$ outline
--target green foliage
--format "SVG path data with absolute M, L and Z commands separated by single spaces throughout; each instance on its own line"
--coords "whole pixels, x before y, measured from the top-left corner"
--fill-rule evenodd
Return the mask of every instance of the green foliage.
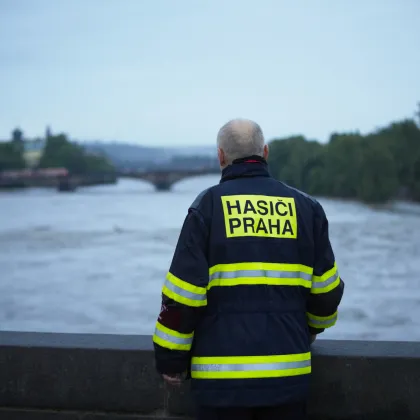
M 371 203 L 382 203 L 401 195 L 420 202 L 420 129 L 413 120 L 404 120 L 392 124 L 366 136 L 356 133 L 333 133 L 326 145 L 315 141 L 309 141 L 302 136 L 296 136 L 283 139 L 276 139 L 271 142 L 269 160 L 271 173 L 277 178 L 312 195 L 362 200 Z M 54 135 L 48 134 L 43 154 L 39 164 L 40 168 L 64 167 L 73 174 L 82 175 L 94 173 L 112 173 L 116 170 L 106 157 L 87 153 L 81 146 L 70 142 L 64 134 Z M 9 142 L 0 144 L 0 171 L 5 170 L 21 169 L 25 167 L 23 133 L 17 129 L 12 133 L 13 139 Z
M 9 142 L 0 143 L 0 171 L 7 170 L 23 169 L 25 166 L 25 162 L 23 156 L 23 152 L 20 144 L 13 141 Z
M 63 167 L 69 170 L 70 173 L 80 175 L 98 172 L 113 172 L 114 168 L 105 157 L 87 154 L 81 146 L 69 142 L 65 135 L 61 134 L 54 136 L 49 136 L 46 143 L 43 155 L 39 163 L 39 167 L 42 168 Z
M 332 134 L 329 141 L 326 145 L 307 140 L 301 136 L 273 140 L 270 145 L 269 163 L 272 174 L 279 179 L 312 195 L 356 199 L 371 203 L 385 202 L 395 197 L 401 191 L 408 191 L 409 197 L 420 202 L 420 130 L 413 120 L 406 120 L 393 124 L 365 137 L 357 133 Z
M 77 175 L 82 175 L 96 173 L 114 173 L 116 168 L 103 156 L 96 154 L 89 154 L 79 145 L 70 142 L 64 134 L 54 135 L 49 134 L 47 138 L 43 153 L 38 166 L 40 168 L 53 168 L 64 167 L 71 173 Z M 4 143 L 0 143 L 0 171 L 5 170 L 25 169 L 23 133 L 17 129 L 12 132 L 12 140 Z
M 398 181 L 397 166 L 392 155 L 389 150 L 385 149 L 377 142 L 367 140 L 364 143 L 362 158 L 359 167 L 359 172 L 357 178 L 356 192 L 355 196 L 363 201 L 370 203 L 379 203 L 384 202 L 395 196 L 398 190 Z
M 270 148 L 270 162 L 276 162 L 272 166 L 274 171 L 273 175 L 287 183 L 303 190 L 322 190 L 322 181 L 319 177 L 314 176 L 324 164 L 324 153 L 322 145 L 316 142 L 307 142 L 303 136 L 298 137 L 292 137 L 282 140 L 274 140 Z
M 413 171 L 413 177 L 414 179 L 411 190 L 413 200 L 418 201 L 420 202 L 420 155 L 419 153 L 413 165 L 414 166 Z

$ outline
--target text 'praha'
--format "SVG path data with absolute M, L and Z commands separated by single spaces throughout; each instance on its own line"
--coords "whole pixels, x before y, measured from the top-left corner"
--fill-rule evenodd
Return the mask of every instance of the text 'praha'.
M 222 196 L 222 202 L 227 238 L 235 237 L 252 236 L 297 239 L 297 225 L 296 208 L 294 198 L 288 197 L 277 197 L 257 195 L 235 195 L 231 196 Z

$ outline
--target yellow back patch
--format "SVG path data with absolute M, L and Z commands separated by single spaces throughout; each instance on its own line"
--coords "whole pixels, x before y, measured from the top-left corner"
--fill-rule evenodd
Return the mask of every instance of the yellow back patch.
M 234 195 L 230 196 L 221 196 L 222 202 L 227 238 L 250 236 L 297 239 L 297 222 L 295 200 L 290 197 L 278 197 L 258 195 Z

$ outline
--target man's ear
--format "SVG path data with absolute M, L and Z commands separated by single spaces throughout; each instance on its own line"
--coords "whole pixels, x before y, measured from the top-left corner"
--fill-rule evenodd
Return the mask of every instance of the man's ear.
M 263 155 L 265 160 L 268 160 L 269 153 L 269 149 L 267 144 L 265 145 L 264 146 Z
M 218 148 L 218 157 L 219 163 L 222 168 L 226 166 L 226 159 L 224 151 L 220 148 Z

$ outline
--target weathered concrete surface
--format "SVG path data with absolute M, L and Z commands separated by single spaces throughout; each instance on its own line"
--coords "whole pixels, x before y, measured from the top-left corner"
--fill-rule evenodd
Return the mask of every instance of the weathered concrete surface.
M 95 412 L 75 411 L 71 412 L 67 411 L 39 410 L 0 409 L 0 420 L 180 420 L 180 417 L 166 416 L 150 416 L 139 414 L 103 413 Z M 185 420 L 186 416 L 181 418 Z
M 73 420 L 77 419 L 92 420 L 156 419 L 193 415 L 193 407 L 188 394 L 188 384 L 180 389 L 165 387 L 155 371 L 151 337 L 133 336 L 18 333 L 0 331 L 0 411 L 0 420 L 37 420 L 44 419 Z M 420 419 L 420 343 L 337 341 L 320 340 L 314 345 L 313 370 L 313 389 L 310 407 L 311 418 L 315 420 L 385 420 L 392 419 L 411 420 Z
M 162 408 L 164 398 L 162 382 L 155 372 L 151 341 L 151 337 L 122 337 L 102 335 L 84 335 L 13 333 L 0 333 L 0 407 L 24 407 L 102 411 L 129 411 L 151 413 Z

